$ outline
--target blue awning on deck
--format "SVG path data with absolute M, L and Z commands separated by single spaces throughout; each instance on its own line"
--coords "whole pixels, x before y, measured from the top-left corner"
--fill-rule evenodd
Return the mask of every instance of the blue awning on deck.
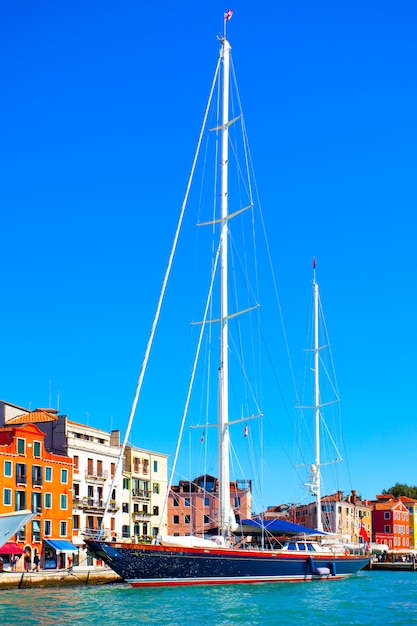
M 319 534 L 324 535 L 325 533 L 293 523 L 284 520 L 274 519 L 270 520 L 250 519 L 245 519 L 240 522 L 242 529 L 246 532 L 256 531 L 259 532 L 263 529 L 272 534 L 276 533 L 289 534 Z
M 68 540 L 61 540 L 49 539 L 44 541 L 52 548 L 56 551 L 61 552 L 78 552 L 78 547 L 73 544 Z

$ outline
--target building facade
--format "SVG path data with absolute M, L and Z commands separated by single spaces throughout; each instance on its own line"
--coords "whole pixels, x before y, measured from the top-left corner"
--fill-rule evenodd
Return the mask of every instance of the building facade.
M 167 455 L 131 446 L 126 446 L 125 451 L 123 473 L 122 516 L 122 537 L 138 540 L 150 540 L 160 532 L 166 532 L 167 524 L 167 510 L 163 508 L 166 497 L 167 485 Z
M 67 559 L 76 549 L 72 544 L 72 461 L 68 456 L 55 454 L 45 449 L 44 441 L 45 435 L 35 423 L 19 424 L 20 417 L 16 416 L 10 425 L 0 428 L 0 474 L 1 478 L 0 513 L 7 513 L 18 510 L 30 509 L 37 515 L 17 533 L 15 542 L 20 549 L 17 553 L 23 551 L 17 569 L 23 569 L 26 556 L 26 564 L 32 566 L 34 557 L 38 556 L 42 568 L 54 567 L 61 568 L 67 567 Z M 2 554 L 3 559 L 9 564 L 11 554 Z
M 372 537 L 372 508 L 367 501 L 361 500 L 354 489 L 350 494 L 344 498 L 342 490 L 321 499 L 321 510 L 323 529 L 327 532 L 335 533 L 341 535 L 353 543 L 363 543 L 363 538 L 360 532 L 363 523 L 368 537 Z M 292 521 L 298 524 L 311 528 L 317 528 L 317 516 L 316 503 L 314 502 L 308 504 L 294 507 Z
M 409 514 L 408 510 L 404 503 L 399 499 L 393 499 L 386 500 L 383 497 L 383 501 L 377 501 L 373 503 L 373 533 L 372 538 L 375 543 L 387 545 L 389 550 L 404 550 L 406 551 L 410 549 L 410 537 Z
M 193 535 L 202 537 L 216 532 L 218 525 L 218 481 L 215 477 L 208 475 L 203 475 L 191 481 L 182 481 L 177 485 L 172 487 L 168 499 L 168 534 L 179 536 Z M 234 481 L 230 483 L 230 502 L 236 521 L 252 517 L 252 504 L 251 481 Z

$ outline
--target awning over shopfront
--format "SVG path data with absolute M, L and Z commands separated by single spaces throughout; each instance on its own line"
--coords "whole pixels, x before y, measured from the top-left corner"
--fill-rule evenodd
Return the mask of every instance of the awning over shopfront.
M 0 554 L 11 555 L 22 555 L 24 551 L 23 550 L 16 542 L 6 542 L 0 549 Z
M 67 540 L 61 540 L 49 539 L 45 541 L 52 549 L 58 552 L 78 552 L 79 548 Z

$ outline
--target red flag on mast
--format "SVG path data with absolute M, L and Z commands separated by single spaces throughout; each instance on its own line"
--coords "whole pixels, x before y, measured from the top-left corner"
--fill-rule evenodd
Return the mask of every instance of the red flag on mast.
M 231 18 L 233 14 L 233 10 L 232 9 L 228 9 L 230 10 L 226 13 L 224 13 L 224 19 L 225 21 L 229 21 Z

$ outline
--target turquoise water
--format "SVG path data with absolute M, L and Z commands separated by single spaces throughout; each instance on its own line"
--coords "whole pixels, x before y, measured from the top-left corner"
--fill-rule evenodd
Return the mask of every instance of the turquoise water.
M 32 589 L 0 591 L 0 624 L 48 625 L 67 624 L 89 626 L 95 624 L 124 626 L 137 624 L 152 625 L 186 626 L 191 624 L 230 625 L 247 625 L 270 624 L 290 625 L 302 624 L 308 626 L 320 625 L 417 624 L 417 572 L 364 572 L 348 580 L 299 584 L 235 585 L 230 586 L 151 589 L 133 589 L 126 585 L 93 586 L 53 589 Z

